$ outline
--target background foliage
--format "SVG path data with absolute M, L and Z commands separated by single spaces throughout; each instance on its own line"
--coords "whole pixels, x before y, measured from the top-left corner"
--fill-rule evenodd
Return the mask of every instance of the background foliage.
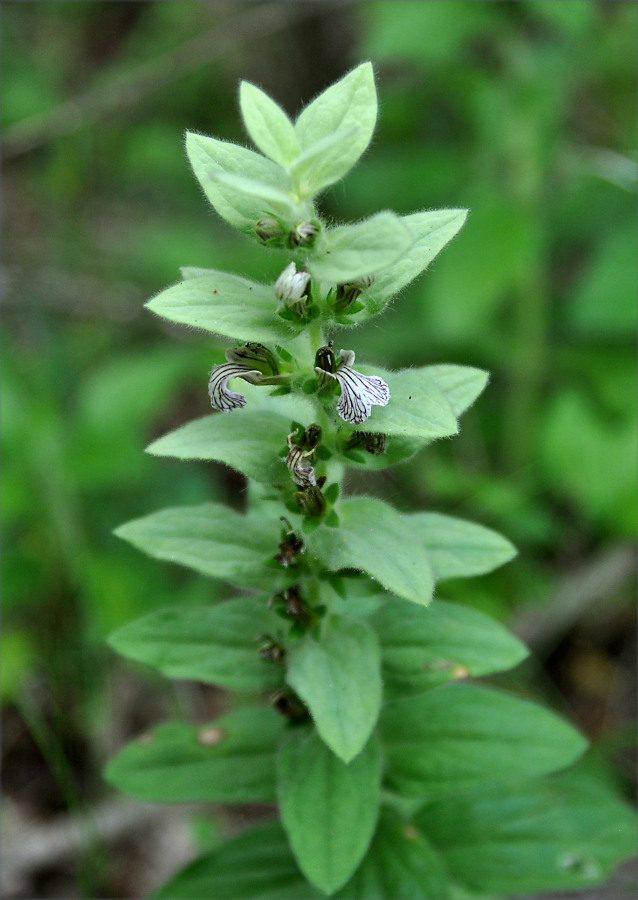
M 526 675 L 589 735 L 620 779 L 629 779 L 634 656 L 630 542 L 635 535 L 635 63 L 636 7 L 628 2 L 473 2 L 257 3 L 193 2 L 27 2 L 5 2 L 2 33 L 4 200 L 3 450 L 4 604 L 2 683 L 7 834 L 19 837 L 24 819 L 51 825 L 66 811 L 78 817 L 109 802 L 99 767 L 124 739 L 167 714 L 203 718 L 224 709 L 224 698 L 193 683 L 173 687 L 111 657 L 103 636 L 136 616 L 171 603 L 219 600 L 219 585 L 145 558 L 110 535 L 115 526 L 147 509 L 218 499 L 243 508 L 243 482 L 221 466 L 151 457 L 140 452 L 151 439 L 209 410 L 204 381 L 212 364 L 223 360 L 221 344 L 148 316 L 141 303 L 176 278 L 179 265 L 217 267 L 262 280 L 275 277 L 277 264 L 213 216 L 188 169 L 181 138 L 186 128 L 244 142 L 236 110 L 236 84 L 241 77 L 261 85 L 292 113 L 362 58 L 375 60 L 382 110 L 372 152 L 323 201 L 329 216 L 357 219 L 390 205 L 400 214 L 427 207 L 470 207 L 465 229 L 421 281 L 402 294 L 381 324 L 374 320 L 352 333 L 351 347 L 385 368 L 453 361 L 491 370 L 491 384 L 453 441 L 440 441 L 392 472 L 352 476 L 350 489 L 387 498 L 401 509 L 431 509 L 480 521 L 506 534 L 520 549 L 518 560 L 490 576 L 447 584 L 445 596 L 486 612 L 511 626 L 535 651 Z M 12 867 L 8 896 L 136 896 L 163 879 L 149 875 L 130 848 L 130 867 L 110 865 L 111 848 L 98 825 L 66 860 Z M 212 846 L 224 824 L 208 815 L 199 818 L 194 841 Z

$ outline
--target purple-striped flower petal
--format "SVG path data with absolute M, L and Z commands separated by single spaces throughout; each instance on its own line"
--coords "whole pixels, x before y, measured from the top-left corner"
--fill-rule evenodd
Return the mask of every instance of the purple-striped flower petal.
M 372 405 L 386 406 L 390 398 L 389 388 L 385 381 L 377 376 L 367 376 L 351 368 L 355 358 L 354 352 L 341 350 L 340 354 L 342 363 L 334 374 L 327 372 L 325 374 L 337 380 L 341 388 L 341 396 L 336 410 L 344 420 L 353 424 L 361 424 L 369 417 Z
M 228 363 L 214 366 L 211 372 L 208 385 L 208 391 L 212 407 L 223 412 L 230 412 L 234 409 L 246 407 L 246 397 L 227 388 L 227 383 L 230 378 L 237 377 L 243 377 L 262 374 L 259 370 L 253 369 L 249 366 L 236 363 Z

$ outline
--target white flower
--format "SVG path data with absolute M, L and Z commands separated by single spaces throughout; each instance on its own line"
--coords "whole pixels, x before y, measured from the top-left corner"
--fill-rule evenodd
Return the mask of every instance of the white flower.
M 337 406 L 337 411 L 344 420 L 353 424 L 361 424 L 369 417 L 372 405 L 386 406 L 390 397 L 389 388 L 385 381 L 377 376 L 367 376 L 351 368 L 356 356 L 353 351 L 340 350 L 340 355 L 342 362 L 334 374 L 323 370 L 315 370 L 339 381 L 341 389 L 341 397 Z
M 261 371 L 239 363 L 230 362 L 214 366 L 211 372 L 208 385 L 208 391 L 212 407 L 223 412 L 230 412 L 236 408 L 243 408 L 246 404 L 246 397 L 227 388 L 227 383 L 230 378 L 237 377 L 242 377 L 248 380 L 252 380 L 252 376 L 258 376 L 262 375 Z
M 294 262 L 291 262 L 283 271 L 275 283 L 274 288 L 275 294 L 279 300 L 288 306 L 295 304 L 304 299 L 306 290 L 311 276 L 306 272 L 297 270 Z

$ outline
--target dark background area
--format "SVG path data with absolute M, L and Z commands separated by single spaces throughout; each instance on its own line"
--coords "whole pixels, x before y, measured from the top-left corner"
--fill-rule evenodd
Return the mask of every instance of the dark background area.
M 117 524 L 163 506 L 217 499 L 241 507 L 244 487 L 239 477 L 215 464 L 183 463 L 143 455 L 149 440 L 207 411 L 206 379 L 225 345 L 211 337 L 170 326 L 142 310 L 146 299 L 177 278 L 180 264 L 216 267 L 265 281 L 278 275 L 279 259 L 234 233 L 208 207 L 188 167 L 182 140 L 186 128 L 245 143 L 237 106 L 238 80 L 245 77 L 267 90 L 291 114 L 362 59 L 374 60 L 381 116 L 372 146 L 356 169 L 324 197 L 322 208 L 334 220 L 355 220 L 387 207 L 402 213 L 435 207 L 470 207 L 469 222 L 423 278 L 395 300 L 389 313 L 350 333 L 358 358 L 392 368 L 451 361 L 490 370 L 489 389 L 463 420 L 460 437 L 439 442 L 398 468 L 351 480 L 350 489 L 385 496 L 401 509 L 431 509 L 476 520 L 507 535 L 519 548 L 519 558 L 491 576 L 445 584 L 442 596 L 479 608 L 507 624 L 530 644 L 533 657 L 506 682 L 535 692 L 573 721 L 590 739 L 621 789 L 631 796 L 635 697 L 635 379 L 636 5 L 622 0 L 287 2 L 9 2 L 2 5 L 3 296 L 2 375 L 3 524 L 2 753 L 4 787 L 3 897 L 142 897 L 183 861 L 265 810 L 165 809 L 116 797 L 100 777 L 103 763 L 124 741 L 169 714 L 204 719 L 224 708 L 224 695 L 204 685 L 167 682 L 110 654 L 104 638 L 114 628 L 151 609 L 176 602 L 213 602 L 224 596 L 221 584 L 145 558 L 110 534 Z M 628 876 L 620 875 L 610 897 L 630 893 Z

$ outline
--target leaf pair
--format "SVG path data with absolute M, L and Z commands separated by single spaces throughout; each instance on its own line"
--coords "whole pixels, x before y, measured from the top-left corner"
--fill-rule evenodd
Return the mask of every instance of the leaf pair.
M 338 180 L 355 164 L 370 142 L 377 118 L 377 103 L 375 83 L 371 63 L 363 63 L 321 94 L 302 111 L 294 125 L 285 113 L 267 94 L 248 82 L 242 82 L 240 88 L 240 108 L 247 132 L 260 151 L 290 173 L 297 189 L 302 196 L 312 195 Z
M 472 793 L 422 806 L 411 822 L 389 807 L 383 807 L 368 851 L 354 874 L 333 896 L 338 900 L 401 898 L 412 900 L 444 900 L 452 896 L 520 896 L 559 889 L 576 890 L 594 886 L 604 881 L 617 863 L 636 852 L 635 817 L 630 807 L 620 801 L 601 781 L 582 770 L 524 782 L 513 792 L 510 786 L 492 787 L 489 792 Z M 248 830 L 184 868 L 156 894 L 157 900 L 179 897 L 185 900 L 253 900 L 317 900 L 324 895 L 305 880 L 290 850 L 286 834 L 279 824 L 272 823 Z
M 347 282 L 375 272 L 373 283 L 360 295 L 365 307 L 350 319 L 345 312 L 339 319 L 340 323 L 358 323 L 382 311 L 392 297 L 417 277 L 460 229 L 466 219 L 466 211 L 453 209 L 422 212 L 402 217 L 389 212 L 382 212 L 360 223 L 342 226 L 327 232 L 320 249 L 308 262 L 308 270 L 319 280 L 337 283 Z M 284 342 L 295 334 L 291 325 L 275 315 L 276 301 L 272 288 L 235 275 L 214 270 L 185 267 L 182 271 L 183 280 L 161 292 L 147 303 L 147 308 L 170 321 L 199 328 L 237 340 L 271 342 Z

